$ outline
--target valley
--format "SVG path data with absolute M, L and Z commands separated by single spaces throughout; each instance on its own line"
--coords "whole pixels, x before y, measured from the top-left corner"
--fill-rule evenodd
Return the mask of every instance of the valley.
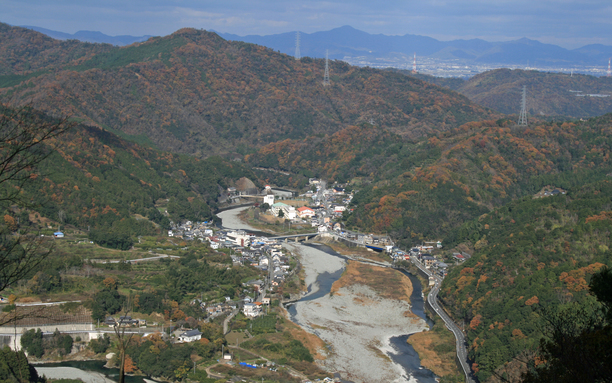
M 214 382 L 221 378 L 276 382 L 348 379 L 355 382 L 390 381 L 439 381 L 537 382 L 569 357 L 556 348 L 554 322 L 582 316 L 569 331 L 593 364 L 561 364 L 570 372 L 588 365 L 605 376 L 611 325 L 605 285 L 611 260 L 612 115 L 609 94 L 610 79 L 504 69 L 482 73 L 465 82 L 329 62 L 331 86 L 322 85 L 325 60 L 304 57 L 300 60 L 258 45 L 226 40 L 211 32 L 188 28 L 123 47 L 52 39 L 31 30 L 0 24 L 0 280 L 2 345 L 27 350 L 29 360 L 105 359 L 128 374 L 174 381 Z M 430 324 L 413 311 L 411 281 L 388 265 L 403 266 L 420 276 L 432 310 L 445 320 Z M 305 239 L 326 244 L 351 258 L 347 263 L 307 254 L 310 245 L 291 244 Z M 526 84 L 531 90 L 528 127 L 516 125 L 517 88 Z M 390 350 L 393 343 L 419 351 L 422 362 L 408 371 Z M 86 318 L 87 336 L 67 335 L 50 327 L 69 324 L 72 318 Z M 315 292 L 317 276 L 339 273 L 328 291 Z M 4 349 L 8 360 L 31 373 L 24 355 Z M 62 322 L 45 323 L 46 304 L 55 307 L 46 311 Z M 458 351 L 461 369 L 450 361 Z M 42 315 L 22 308 L 41 306 Z M 378 360 L 379 370 L 371 369 L 369 360 Z M 242 206 L 242 215 L 226 209 L 238 206 Z

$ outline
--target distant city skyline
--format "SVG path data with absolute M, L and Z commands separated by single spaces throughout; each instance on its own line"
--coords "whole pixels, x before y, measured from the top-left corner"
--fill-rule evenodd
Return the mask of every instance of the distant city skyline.
M 267 35 L 295 31 L 310 33 L 328 30 L 345 25 L 373 34 L 398 35 L 422 35 L 444 40 L 479 38 L 488 41 L 507 41 L 525 37 L 571 49 L 590 44 L 612 45 L 612 4 L 599 0 L 540 0 L 536 1 L 516 0 L 435 0 L 431 1 L 391 0 L 376 3 L 365 0 L 309 0 L 295 1 L 261 0 L 200 1 L 196 0 L 133 0 L 129 1 L 53 0 L 0 0 L 0 6 L 3 10 L 0 21 L 13 25 L 29 25 L 67 33 L 74 33 L 80 30 L 99 31 L 108 35 L 167 35 L 181 28 L 190 27 L 242 35 Z

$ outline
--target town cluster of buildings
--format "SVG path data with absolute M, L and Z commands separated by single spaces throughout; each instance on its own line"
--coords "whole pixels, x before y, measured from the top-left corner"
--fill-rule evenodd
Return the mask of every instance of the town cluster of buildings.
M 319 232 L 324 232 L 333 230 L 338 231 L 342 231 L 345 227 L 340 223 L 334 221 L 338 218 L 346 211 L 353 197 L 353 193 L 346 194 L 343 186 L 335 186 L 330 188 L 326 188 L 326 182 L 317 179 L 311 178 L 309 182 L 313 189 L 299 196 L 312 202 L 308 206 L 294 207 L 279 201 L 271 203 L 268 195 L 268 201 L 264 200 L 270 207 L 270 213 L 275 216 L 284 218 L 296 223 L 308 223 Z
M 442 277 L 446 276 L 448 272 L 448 264 L 439 260 L 429 252 L 435 249 L 442 248 L 442 243 L 438 241 L 439 242 L 431 242 L 412 248 L 407 252 L 395 248 L 392 253 L 392 258 L 395 260 L 409 260 L 412 256 L 420 262 L 428 269 L 429 269 L 436 273 Z M 469 258 L 469 254 L 454 253 L 453 256 L 457 262 L 462 262 Z
M 194 222 L 188 221 L 179 225 L 173 223 L 168 233 L 169 237 L 180 238 L 186 240 L 197 240 L 209 242 L 211 248 L 216 250 L 223 248 L 230 249 L 230 255 L 234 265 L 251 266 L 261 270 L 266 276 L 262 279 L 252 280 L 243 284 L 246 292 L 253 292 L 256 298 L 265 289 L 273 293 L 284 281 L 291 270 L 290 259 L 283 249 L 279 241 L 267 237 L 255 235 L 243 230 L 237 230 L 217 228 L 213 229 L 212 222 Z M 246 294 L 241 299 L 232 301 L 229 297 L 225 297 L 225 302 L 205 302 L 195 298 L 190 304 L 199 306 L 206 315 L 210 318 L 240 309 L 246 316 L 252 318 L 263 314 L 265 306 L 270 304 L 270 298 L 253 299 Z M 190 341 L 193 337 L 180 335 L 179 341 Z
M 168 232 L 168 237 L 174 237 L 181 238 L 187 240 L 200 239 L 204 238 L 213 234 L 213 229 L 211 228 L 212 222 L 208 221 L 202 222 L 195 222 L 187 221 L 181 224 L 176 224 L 171 221 L 171 228 Z

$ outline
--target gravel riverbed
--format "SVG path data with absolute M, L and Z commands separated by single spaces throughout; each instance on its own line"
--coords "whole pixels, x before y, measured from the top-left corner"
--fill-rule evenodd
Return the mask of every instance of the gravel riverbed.
M 328 345 L 328 349 L 321 352 L 328 357 L 318 363 L 329 372 L 339 372 L 343 378 L 356 382 L 414 382 L 414 379 L 407 375 L 402 367 L 392 362 L 388 355 L 392 350 L 389 339 L 393 337 L 422 331 L 428 328 L 425 321 L 413 315 L 407 302 L 381 298 L 367 285 L 353 285 L 339 289 L 334 295 L 327 294 L 320 298 L 297 302 L 295 319 L 305 330 L 317 335 Z M 309 247 L 298 245 L 287 245 L 300 256 L 305 273 L 306 284 L 311 288 L 311 294 L 317 289 L 315 281 L 318 275 L 325 272 L 332 273 L 345 266 L 343 260 Z

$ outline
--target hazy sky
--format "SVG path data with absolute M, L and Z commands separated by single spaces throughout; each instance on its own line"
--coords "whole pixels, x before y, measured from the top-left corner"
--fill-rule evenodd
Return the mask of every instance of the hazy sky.
M 594 43 L 612 45 L 612 0 L 430 0 L 304 0 L 300 1 L 276 0 L 31 0 L 0 0 L 0 21 L 13 25 L 30 25 L 68 33 L 84 30 L 99 31 L 109 35 L 167 35 L 183 27 L 193 27 L 241 35 L 254 34 L 265 35 L 299 30 L 309 33 L 347 25 L 371 33 L 394 35 L 414 34 L 429 36 L 442 40 L 477 37 L 490 41 L 501 41 L 526 37 L 571 48 Z

